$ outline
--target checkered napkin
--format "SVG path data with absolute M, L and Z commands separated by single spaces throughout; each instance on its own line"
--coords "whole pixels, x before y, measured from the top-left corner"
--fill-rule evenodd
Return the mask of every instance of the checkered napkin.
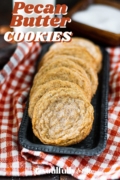
M 89 157 L 73 156 L 56 156 L 48 154 L 43 152 L 31 151 L 25 148 L 21 148 L 18 142 L 18 132 L 20 123 L 22 118 L 26 100 L 34 71 L 35 60 L 40 50 L 39 44 L 28 43 L 20 43 L 17 48 L 13 56 L 11 57 L 9 62 L 0 73 L 0 79 L 1 83 L 0 88 L 0 175 L 5 176 L 27 176 L 45 174 L 54 171 L 54 167 L 58 167 L 68 171 L 67 172 L 78 179 L 85 180 L 100 180 L 115 179 L 120 178 L 120 47 L 107 49 L 110 55 L 110 78 L 109 85 L 110 85 L 108 114 L 108 126 L 107 145 L 104 151 L 100 155 L 96 156 Z

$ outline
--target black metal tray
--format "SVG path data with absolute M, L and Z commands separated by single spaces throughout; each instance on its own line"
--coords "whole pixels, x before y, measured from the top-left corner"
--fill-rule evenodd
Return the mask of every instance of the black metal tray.
M 99 74 L 99 85 L 96 93 L 92 100 L 92 104 L 94 108 L 94 121 L 92 130 L 88 137 L 78 144 L 66 147 L 53 146 L 44 144 L 38 139 L 34 135 L 32 129 L 31 121 L 28 115 L 28 106 L 29 102 L 27 102 L 26 109 L 25 109 L 23 117 L 19 131 L 19 143 L 24 147 L 30 150 L 37 151 L 41 151 L 52 154 L 73 155 L 79 155 L 92 156 L 100 154 L 104 149 L 106 145 L 107 138 L 107 134 L 108 114 L 108 96 L 109 68 L 109 57 L 107 52 L 103 49 L 101 49 L 103 54 L 103 63 L 101 72 Z M 47 45 L 43 45 L 43 50 L 42 48 L 41 56 L 38 58 L 40 59 L 43 54 L 48 51 L 50 45 L 49 44 Z

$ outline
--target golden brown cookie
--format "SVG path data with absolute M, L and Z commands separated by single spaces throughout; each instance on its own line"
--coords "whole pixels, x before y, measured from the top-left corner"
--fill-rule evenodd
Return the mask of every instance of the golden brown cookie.
M 77 85 L 68 81 L 54 80 L 52 81 L 50 81 L 42 85 L 40 85 L 36 88 L 34 94 L 33 92 L 32 96 L 30 96 L 29 104 L 28 113 L 31 118 L 33 117 L 33 112 L 35 105 L 37 102 L 45 93 L 50 91 L 53 90 L 60 88 L 72 88 L 81 92 L 80 88 L 81 89 L 78 85 Z M 83 93 L 84 95 L 84 92 Z
M 91 83 L 91 88 L 92 86 L 91 90 L 92 88 L 92 96 L 95 94 L 98 86 L 98 77 L 96 72 L 90 65 L 90 63 L 85 63 L 82 59 L 71 56 L 67 56 L 67 58 L 70 58 L 68 59 L 74 62 L 78 65 L 82 67 L 85 71 L 88 76 L 89 79 Z
M 89 67 L 91 67 L 95 70 L 97 70 L 97 65 L 96 67 L 95 61 L 94 59 L 88 51 L 84 48 L 77 45 L 72 45 L 74 46 L 68 46 L 61 48 L 60 48 L 53 50 L 49 50 L 43 57 L 39 64 L 39 68 L 45 63 L 46 63 L 51 60 L 54 56 L 59 55 L 67 55 L 79 58 L 83 60 L 85 64 L 86 63 L 88 63 L 89 62 L 91 66 Z
M 68 68 L 72 70 L 73 69 L 77 71 L 77 73 L 78 71 L 80 75 L 85 77 L 87 80 L 88 81 L 90 81 L 89 78 L 86 73 L 84 69 L 83 68 L 72 61 L 71 62 L 67 56 L 54 56 L 56 57 L 52 57 L 54 58 L 46 64 L 43 65 L 38 72 L 37 77 L 36 75 L 35 80 L 41 78 L 41 75 L 43 75 L 47 73 L 48 71 L 53 69 L 54 72 L 54 68 L 64 67 Z
M 73 38 L 71 42 L 75 44 L 77 44 L 87 49 L 90 54 L 94 57 L 95 61 L 95 62 L 97 65 L 97 72 L 99 72 L 101 68 L 102 56 L 101 50 L 100 50 L 99 46 L 95 45 L 93 42 L 87 39 L 83 38 Z
M 86 73 L 91 83 L 92 95 L 92 97 L 95 93 L 97 89 L 98 84 L 98 80 L 97 73 L 90 67 L 90 63 L 86 63 L 80 59 L 72 56 L 62 55 L 56 55 L 56 56 L 51 59 L 51 60 L 46 63 L 40 68 L 38 73 L 44 74 L 45 73 L 50 69 L 58 67 L 63 66 L 67 67 L 71 69 L 73 68 L 78 70 L 80 72 L 85 76 L 86 76 L 84 72 L 85 70 Z M 77 63 L 77 67 L 76 65 Z M 83 68 L 84 70 L 83 72 Z M 74 63 L 71 63 L 72 62 Z M 81 68 L 82 66 L 82 69 Z
M 43 95 L 41 99 L 39 100 L 35 106 L 33 114 L 32 126 L 34 134 L 38 137 L 38 139 L 45 144 L 55 145 L 62 146 L 67 146 L 73 144 L 75 144 L 81 141 L 86 138 L 86 137 L 90 132 L 92 127 L 93 121 L 93 108 L 92 106 L 84 95 L 82 90 L 81 92 L 70 88 L 61 88 L 51 91 L 50 91 Z
M 43 74 L 47 73 L 47 71 L 51 70 L 58 67 L 66 67 L 70 69 L 75 69 L 84 76 L 86 77 L 87 75 L 84 69 L 80 66 L 75 63 L 74 62 L 74 61 L 69 60 L 69 57 L 64 55 L 60 56 L 61 55 L 57 55 L 55 56 L 49 61 L 47 61 L 49 62 L 45 64 L 39 69 L 38 74 Z
M 91 41 L 87 39 L 83 38 L 76 38 L 78 37 L 74 38 L 74 36 L 71 41 L 72 42 L 65 43 L 67 42 L 63 42 L 55 43 L 50 47 L 50 50 L 55 50 L 55 49 L 64 47 L 74 45 L 72 44 L 77 45 L 84 47 L 84 49 L 85 47 L 87 51 L 93 56 L 95 61 L 94 63 L 96 63 L 97 68 L 97 72 L 99 72 L 101 67 L 102 55 L 100 48 Z
M 88 79 L 84 76 L 82 75 L 77 71 L 73 69 L 71 70 L 65 67 L 62 67 L 58 68 L 54 68 L 54 70 L 50 70 L 46 72 L 48 73 L 41 75 L 42 74 L 37 74 L 34 79 L 33 86 L 31 90 L 31 94 L 36 90 L 34 89 L 40 85 L 44 84 L 49 81 L 58 79 L 60 80 L 72 82 L 76 84 L 82 88 L 86 95 L 89 100 L 91 100 L 92 96 L 91 91 L 91 85 L 89 79 Z
M 79 66 L 75 63 L 69 60 L 70 59 L 66 56 L 61 56 L 63 57 L 59 56 L 56 56 L 52 58 L 51 61 L 50 61 L 46 64 L 45 64 L 41 67 L 37 73 L 37 74 L 34 79 L 34 83 L 35 85 L 35 81 L 39 79 L 40 77 L 41 79 L 41 75 L 43 75 L 47 73 L 47 71 L 51 70 L 58 67 L 66 67 L 70 69 L 75 69 L 73 70 L 77 69 L 75 70 L 80 72 L 78 73 L 82 75 L 80 76 L 84 76 L 87 80 L 88 81 L 90 81 L 84 69 L 80 66 Z M 33 89 L 30 94 L 31 97 L 33 91 Z

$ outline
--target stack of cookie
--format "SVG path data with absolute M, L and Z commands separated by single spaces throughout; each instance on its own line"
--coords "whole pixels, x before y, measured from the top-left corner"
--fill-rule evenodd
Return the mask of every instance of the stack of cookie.
M 56 43 L 51 46 L 49 50 L 44 56 L 41 61 L 39 65 L 39 69 L 34 79 L 30 94 L 29 106 L 28 113 L 32 120 L 32 125 L 34 134 L 45 144 L 55 145 L 62 146 L 66 146 L 77 143 L 83 140 L 90 132 L 92 127 L 94 116 L 94 112 L 93 108 L 91 104 L 91 100 L 97 90 L 98 82 L 97 74 L 101 68 L 102 55 L 99 47 L 94 44 L 90 41 L 82 38 L 73 38 L 71 42 L 67 43 Z

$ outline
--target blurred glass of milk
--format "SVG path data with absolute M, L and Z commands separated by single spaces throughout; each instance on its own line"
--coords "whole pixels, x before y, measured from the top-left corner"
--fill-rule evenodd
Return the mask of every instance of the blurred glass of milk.
M 49 26 L 50 27 L 27 27 L 22 26 L 18 27 L 15 27 L 14 30 L 16 32 L 22 32 L 27 33 L 25 32 L 33 31 L 35 34 L 37 31 L 46 32 L 53 31 L 53 27 Z M 34 6 L 38 4 L 44 4 L 42 5 L 51 4 L 55 6 L 55 0 L 13 0 L 13 6 L 14 8 L 14 3 L 17 2 L 24 2 L 26 4 L 33 4 Z M 27 14 L 23 11 L 25 10 L 18 10 L 18 14 L 23 16 L 26 17 L 37 17 L 41 15 L 44 17 L 44 13 L 38 14 L 35 13 Z M 54 17 L 54 14 L 51 15 L 50 13 L 49 15 L 51 18 Z M 45 14 L 45 16 L 47 15 L 49 14 Z

